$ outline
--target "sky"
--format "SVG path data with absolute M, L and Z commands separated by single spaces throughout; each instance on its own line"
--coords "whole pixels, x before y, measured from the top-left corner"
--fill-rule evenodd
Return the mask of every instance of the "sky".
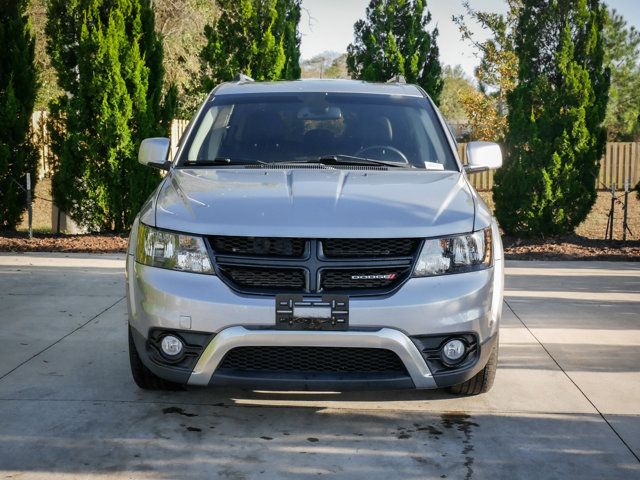
M 326 51 L 346 52 L 347 45 L 353 40 L 353 25 L 360 18 L 364 17 L 369 0 L 302 0 L 303 14 L 301 24 L 302 39 L 301 44 L 301 55 L 304 60 Z M 471 78 L 473 71 L 478 62 L 470 45 L 462 40 L 457 26 L 452 22 L 452 16 L 464 14 L 463 0 L 431 0 L 426 2 L 432 14 L 431 28 L 437 24 L 440 34 L 438 38 L 441 60 L 444 65 L 461 65 Z M 640 0 L 609 0 L 605 2 L 624 16 L 630 24 L 640 29 Z M 486 11 L 505 12 L 507 8 L 502 0 L 468 0 L 474 9 Z M 481 29 L 476 25 L 474 29 L 480 41 L 484 37 Z

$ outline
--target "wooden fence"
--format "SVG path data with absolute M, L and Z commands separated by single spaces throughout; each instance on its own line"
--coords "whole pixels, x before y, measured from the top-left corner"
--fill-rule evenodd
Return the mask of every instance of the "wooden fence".
M 177 119 L 172 122 L 171 131 L 171 143 L 170 158 L 173 158 L 177 151 L 179 142 L 187 127 L 189 122 L 186 120 Z
M 39 158 L 38 167 L 38 175 L 40 179 L 51 175 L 55 164 L 53 152 L 50 147 L 50 136 L 47 127 L 47 123 L 49 116 L 48 111 L 35 111 L 32 116 L 32 140 L 38 151 Z M 177 119 L 172 122 L 171 129 L 171 143 L 170 158 L 172 158 L 177 151 L 178 144 L 185 130 L 188 125 L 188 121 Z
M 640 181 L 640 142 L 617 142 L 615 143 L 607 143 L 606 152 L 601 164 L 597 189 L 610 189 L 614 183 L 617 190 L 624 190 L 625 181 L 629 182 L 631 189 Z
M 479 191 L 488 191 L 492 189 L 494 172 L 493 170 L 485 171 L 469 175 L 469 178 L 474 187 Z M 458 145 L 458 153 L 459 157 L 463 164 L 467 164 L 466 144 L 462 143 Z
M 640 142 L 616 142 L 607 144 L 605 155 L 601 161 L 601 166 L 597 184 L 598 190 L 609 190 L 614 183 L 617 190 L 623 190 L 626 180 L 632 188 L 640 181 Z M 49 145 L 50 140 L 46 127 L 47 112 L 35 112 L 32 121 L 34 140 L 38 148 L 40 157 L 39 166 L 39 177 L 49 176 L 52 172 L 53 156 Z M 494 171 L 486 171 L 470 175 L 471 181 L 476 189 L 482 191 L 492 190 Z M 175 155 L 180 140 L 188 125 L 188 120 L 174 120 L 171 129 L 171 156 Z M 466 164 L 466 144 L 459 144 L 458 151 L 461 160 Z

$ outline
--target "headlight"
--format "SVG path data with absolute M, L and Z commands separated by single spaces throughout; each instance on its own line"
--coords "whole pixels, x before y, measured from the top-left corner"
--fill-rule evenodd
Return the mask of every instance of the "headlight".
M 159 230 L 140 223 L 137 236 L 136 261 L 145 265 L 156 267 L 197 273 L 210 274 L 214 273 L 204 240 L 200 237 L 181 234 Z
M 414 276 L 421 277 L 480 270 L 491 266 L 492 260 L 492 246 L 491 227 L 470 234 L 447 238 L 431 239 L 426 239 L 414 269 Z

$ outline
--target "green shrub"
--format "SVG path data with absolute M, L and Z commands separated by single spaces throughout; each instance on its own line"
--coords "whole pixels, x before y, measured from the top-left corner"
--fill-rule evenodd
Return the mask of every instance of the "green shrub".
M 200 53 L 202 78 L 201 82 L 203 91 L 209 91 L 219 83 L 232 80 L 237 73 L 244 73 L 259 81 L 265 80 L 296 79 L 300 77 L 299 56 L 300 37 L 298 27 L 300 16 L 300 0 L 216 0 L 221 15 L 214 24 L 205 26 L 205 35 L 207 43 Z
M 37 74 L 34 62 L 34 54 L 35 44 L 27 14 L 28 1 L 11 0 L 0 2 L 0 229 L 15 229 L 25 209 L 25 194 L 19 185 L 24 187 L 26 174 L 30 172 L 32 188 L 36 186 L 37 153 L 31 141 L 30 124 L 38 86 Z
M 606 140 L 606 132 L 602 125 L 608 101 L 609 71 L 603 67 L 603 26 L 606 19 L 606 10 L 598 0 L 524 0 L 518 21 L 516 51 L 519 61 L 518 84 L 508 97 L 509 111 L 505 166 L 495 174 L 494 195 L 497 219 L 507 233 L 518 235 L 558 235 L 570 233 L 585 219 L 596 199 L 596 180 Z
M 426 90 L 437 105 L 443 86 L 442 71 L 439 59 L 439 51 L 436 40 L 438 35 L 437 27 L 431 32 L 427 31 L 427 26 L 431 20 L 431 15 L 426 6 L 426 2 L 422 0 L 371 0 L 366 11 L 366 19 L 358 20 L 354 26 L 355 41 L 348 46 L 347 67 L 352 77 L 364 80 L 382 82 L 387 81 L 396 75 L 403 75 L 409 83 L 418 84 Z
M 58 75 L 58 83 L 65 94 L 50 103 L 51 120 L 49 125 L 52 137 L 52 149 L 59 162 L 52 181 L 53 196 L 58 206 L 70 214 L 75 221 L 92 231 L 123 231 L 129 227 L 145 199 L 160 181 L 158 173 L 137 163 L 137 150 L 142 139 L 152 136 L 167 136 L 175 107 L 175 89 L 171 86 L 163 99 L 162 41 L 154 29 L 154 14 L 149 0 L 50 0 L 48 7 L 48 18 L 46 29 L 48 40 L 47 49 Z

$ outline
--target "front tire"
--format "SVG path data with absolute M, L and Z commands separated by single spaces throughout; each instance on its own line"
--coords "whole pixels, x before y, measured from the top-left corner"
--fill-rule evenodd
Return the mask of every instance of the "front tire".
M 470 396 L 486 393 L 492 388 L 496 373 L 498 358 L 498 338 L 496 340 L 487 363 L 483 369 L 472 378 L 461 384 L 453 386 L 449 388 L 450 392 L 457 395 Z
M 144 365 L 137 351 L 131 330 L 129 326 L 128 336 L 129 334 L 129 355 L 131 371 L 134 381 L 139 388 L 146 390 L 162 390 L 169 391 L 184 390 L 184 386 L 177 383 L 168 381 L 159 377 Z

